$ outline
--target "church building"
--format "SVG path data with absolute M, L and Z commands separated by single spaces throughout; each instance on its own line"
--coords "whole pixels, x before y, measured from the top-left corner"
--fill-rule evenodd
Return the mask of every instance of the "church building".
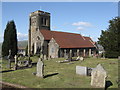
M 28 49 L 28 54 L 31 55 L 39 54 L 41 53 L 48 58 L 54 58 L 65 57 L 67 55 L 69 56 L 70 53 L 72 53 L 72 56 L 80 56 L 87 57 L 95 54 L 96 52 L 96 47 L 94 43 L 90 37 L 86 37 L 79 34 L 64 32 L 56 31 L 52 31 L 50 28 L 50 13 L 38 10 L 39 11 L 32 12 L 29 17 L 29 32 Z

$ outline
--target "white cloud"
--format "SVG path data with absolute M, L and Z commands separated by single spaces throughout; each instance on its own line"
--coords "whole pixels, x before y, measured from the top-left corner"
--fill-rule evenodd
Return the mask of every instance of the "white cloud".
M 71 25 L 76 26 L 80 26 L 91 27 L 93 25 L 88 22 L 76 22 Z
M 19 32 L 18 31 L 17 36 L 18 41 L 27 40 L 28 40 L 28 34 L 24 34 Z M 0 36 L 0 42 L 3 42 L 3 39 L 4 35 L 2 33 Z
M 27 40 L 28 40 L 28 34 L 24 34 L 19 32 L 18 31 L 17 36 L 18 41 Z
M 82 27 L 78 27 L 77 30 L 84 30 L 84 28 Z

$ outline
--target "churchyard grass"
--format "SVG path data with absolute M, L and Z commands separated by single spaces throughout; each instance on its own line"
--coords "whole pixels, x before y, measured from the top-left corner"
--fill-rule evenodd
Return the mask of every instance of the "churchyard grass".
M 104 68 L 107 72 L 107 80 L 112 82 L 113 85 L 108 88 L 117 88 L 118 86 L 117 82 L 116 82 L 118 78 L 118 59 L 111 59 L 89 58 L 85 58 L 85 60 L 81 62 L 82 61 L 73 61 L 73 64 L 61 63 L 56 62 L 59 61 L 66 60 L 62 58 L 58 58 L 60 59 L 55 59 L 45 60 L 44 63 L 44 76 L 45 74 L 46 78 L 40 78 L 32 74 L 34 72 L 36 72 L 36 66 L 34 66 L 31 68 L 16 70 L 17 71 L 6 72 L 2 73 L 2 79 L 4 82 L 8 82 L 10 83 L 22 85 L 31 88 L 94 88 L 90 85 L 91 77 L 89 76 L 83 76 L 77 75 L 75 69 L 76 71 L 76 65 L 84 66 L 94 68 L 96 67 L 99 62 Z M 5 67 L 7 63 L 4 59 L 2 63 L 3 65 L 3 70 L 8 70 Z M 37 58 L 36 56 L 31 58 L 33 62 L 37 62 L 38 60 L 38 56 Z M 53 74 L 57 73 L 56 74 L 56 75 Z

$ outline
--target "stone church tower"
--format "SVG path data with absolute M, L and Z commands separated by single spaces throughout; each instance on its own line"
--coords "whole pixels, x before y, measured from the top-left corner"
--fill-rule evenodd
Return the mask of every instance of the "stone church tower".
M 40 30 L 50 30 L 50 13 L 38 10 L 39 11 L 32 12 L 29 17 L 29 30 L 28 34 L 29 32 L 28 36 L 29 34 L 28 39 L 28 55 L 35 54 L 41 49 L 42 44 L 41 40 L 43 39 L 40 37 Z

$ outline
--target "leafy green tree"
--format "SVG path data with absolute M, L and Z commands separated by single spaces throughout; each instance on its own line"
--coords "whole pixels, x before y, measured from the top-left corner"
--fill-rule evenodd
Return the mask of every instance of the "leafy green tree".
M 115 17 L 115 18 L 109 21 L 109 25 L 108 29 L 104 31 L 102 29 L 102 35 L 101 33 L 100 38 L 97 39 L 99 39 L 98 43 L 102 45 L 104 47 L 105 51 L 105 56 L 109 58 L 119 57 L 118 56 L 120 55 L 120 43 L 119 42 L 120 40 L 118 40 L 120 35 L 119 31 L 120 33 L 120 18 L 119 17 Z
M 16 27 L 14 21 L 13 20 L 9 22 L 8 22 L 6 26 L 6 28 L 4 34 L 4 40 L 2 46 L 2 56 L 5 57 L 3 56 L 8 56 L 9 52 L 10 49 L 11 51 L 12 56 L 16 55 L 18 50 L 17 45 L 17 38 Z

